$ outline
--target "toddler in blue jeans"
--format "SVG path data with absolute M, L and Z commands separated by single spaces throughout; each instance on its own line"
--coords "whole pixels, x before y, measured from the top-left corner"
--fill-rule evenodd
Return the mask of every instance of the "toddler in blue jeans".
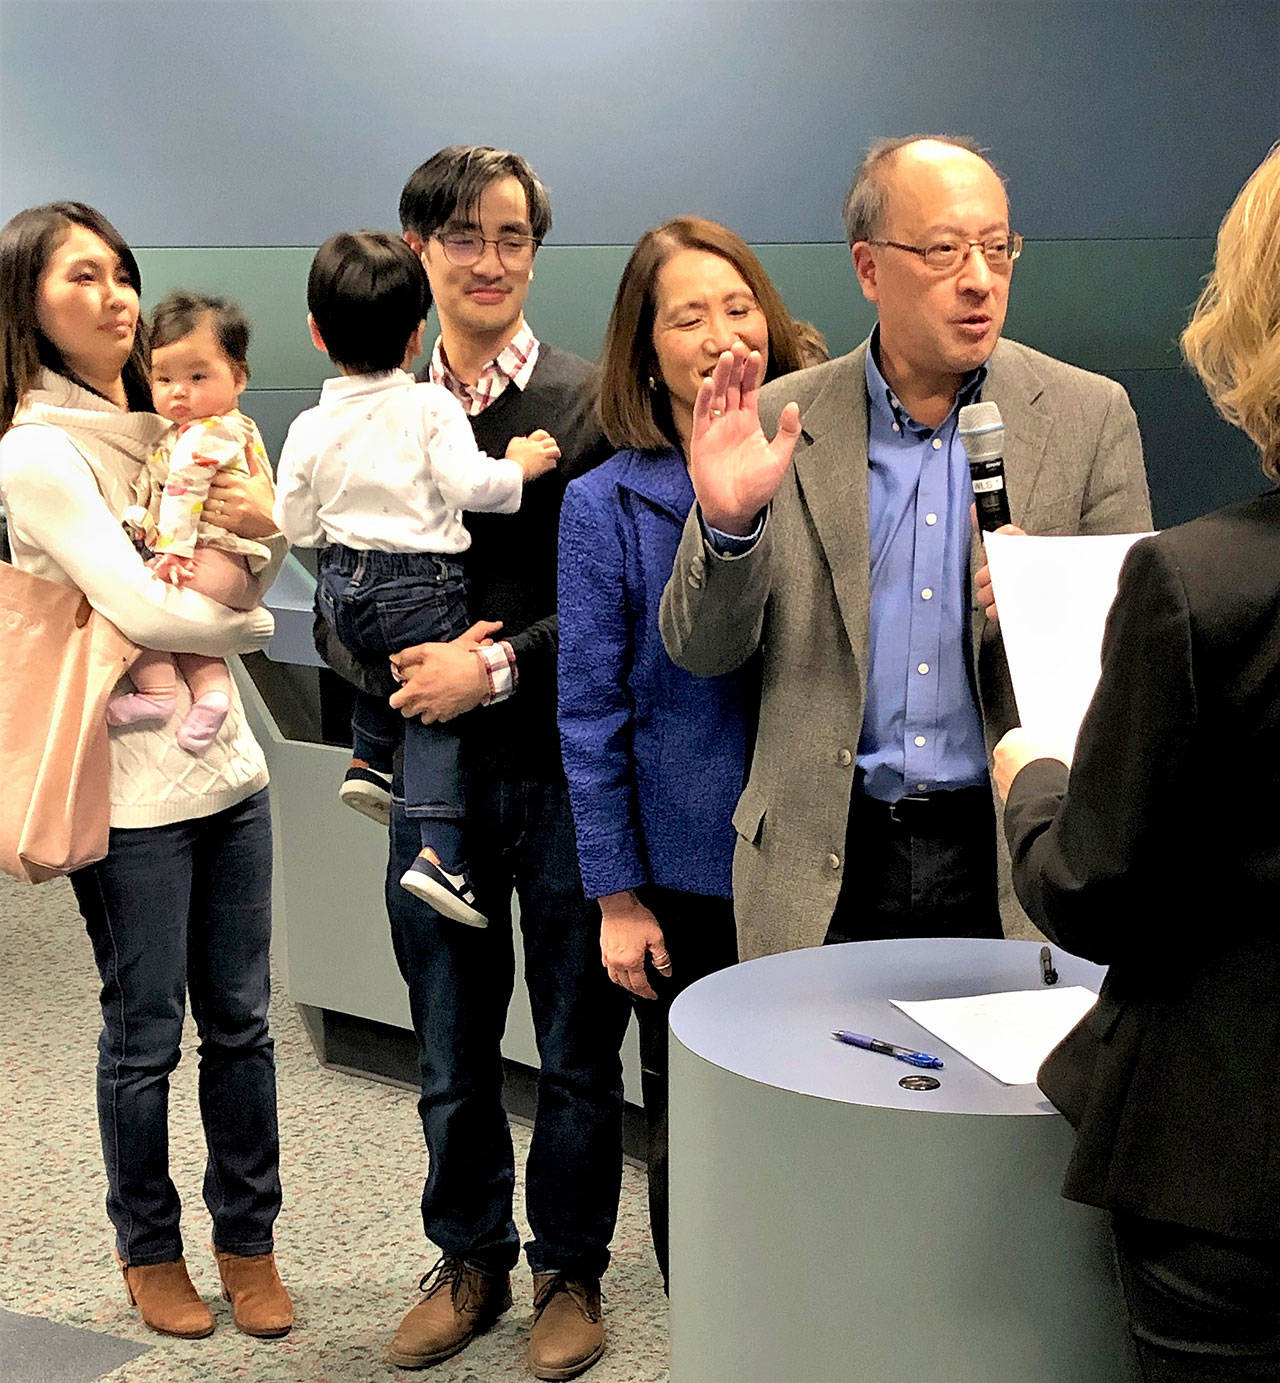
M 461 404 L 441 385 L 415 382 L 408 369 L 420 349 L 431 296 L 425 271 L 414 252 L 398 236 L 364 231 L 332 235 L 315 254 L 308 281 L 308 322 L 313 342 L 340 369 L 342 377 L 325 381 L 318 405 L 298 416 L 289 429 L 277 472 L 276 523 L 293 545 L 323 548 L 316 605 L 344 647 L 364 659 L 388 656 L 416 643 L 453 640 L 469 626 L 461 555 L 471 543 L 460 510 L 511 513 L 519 508 L 524 483 L 555 467 L 560 449 L 545 430 L 512 439 L 502 461 L 480 452 Z M 403 731 L 406 816 L 419 822 L 420 852 L 399 883 L 446 917 L 478 927 L 488 925 L 475 900 L 462 845 L 464 798 L 457 733 L 447 722 L 424 725 L 416 716 L 401 721 L 382 700 L 358 692 L 353 726 L 358 754 L 343 790 L 344 799 L 360 806 L 359 791 L 389 773 L 394 729 Z

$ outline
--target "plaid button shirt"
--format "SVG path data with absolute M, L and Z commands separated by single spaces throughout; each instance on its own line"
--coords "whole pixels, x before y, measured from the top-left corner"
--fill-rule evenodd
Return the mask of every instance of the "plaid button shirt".
M 460 379 L 451 369 L 444 354 L 442 339 L 438 337 L 433 350 L 429 369 L 431 381 L 446 388 L 459 400 L 468 416 L 477 416 L 488 407 L 513 383 L 522 390 L 527 386 L 537 360 L 539 343 L 526 322 L 522 322 L 520 328 L 495 359 L 484 365 L 474 386 Z
M 432 352 L 429 371 L 431 381 L 446 388 L 458 399 L 468 416 L 477 416 L 498 399 L 511 383 L 522 390 L 527 386 L 537 360 L 539 343 L 525 322 L 494 360 L 484 365 L 474 386 L 460 379 L 451 369 L 444 354 L 442 339 L 438 337 Z M 514 693 L 518 684 L 517 663 L 510 643 L 504 640 L 476 651 L 484 667 L 489 690 L 480 704 L 489 705 L 505 699 Z

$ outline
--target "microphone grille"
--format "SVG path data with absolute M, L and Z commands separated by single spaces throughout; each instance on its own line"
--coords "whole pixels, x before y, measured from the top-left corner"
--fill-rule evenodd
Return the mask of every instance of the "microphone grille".
M 980 402 L 963 406 L 959 411 L 958 426 L 961 443 L 970 462 L 990 461 L 1003 456 L 1004 425 L 998 405 L 993 402 Z

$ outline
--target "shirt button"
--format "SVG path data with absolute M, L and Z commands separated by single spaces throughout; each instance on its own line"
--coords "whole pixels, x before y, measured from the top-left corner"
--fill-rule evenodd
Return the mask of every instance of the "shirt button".
M 933 590 L 927 587 L 921 590 L 921 598 L 926 601 L 931 599 L 933 595 Z
M 942 445 L 941 439 L 935 437 L 932 442 L 932 448 L 936 451 L 941 449 Z
M 914 739 L 914 744 L 918 747 L 924 747 L 926 744 L 926 737 L 922 735 L 917 735 Z
M 827 864 L 831 870 L 836 871 L 840 869 L 841 862 L 839 857 L 836 853 L 832 853 L 827 856 Z
M 852 752 L 847 748 L 841 748 L 838 753 L 837 757 L 838 761 L 841 765 L 847 766 L 851 764 L 853 757 Z
M 937 522 L 938 516 L 934 513 L 930 513 L 925 516 L 925 521 L 928 526 L 934 526 Z
M 930 670 L 927 662 L 921 662 L 918 666 L 918 673 L 925 676 Z
M 900 426 L 896 421 L 892 423 L 892 429 L 895 433 L 900 432 Z

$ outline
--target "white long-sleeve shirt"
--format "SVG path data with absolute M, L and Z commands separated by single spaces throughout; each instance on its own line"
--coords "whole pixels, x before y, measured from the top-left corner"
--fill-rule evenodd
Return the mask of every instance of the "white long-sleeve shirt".
M 295 546 L 318 547 L 334 542 L 359 550 L 458 554 L 471 543 L 460 514 L 464 510 L 509 513 L 519 509 L 523 485 L 522 471 L 516 462 L 492 459 L 479 450 L 462 406 L 448 391 L 433 383 L 418 383 L 403 370 L 384 374 L 346 376 L 325 381 L 318 405 L 298 416 L 289 429 L 277 469 L 275 517 L 278 527 Z

